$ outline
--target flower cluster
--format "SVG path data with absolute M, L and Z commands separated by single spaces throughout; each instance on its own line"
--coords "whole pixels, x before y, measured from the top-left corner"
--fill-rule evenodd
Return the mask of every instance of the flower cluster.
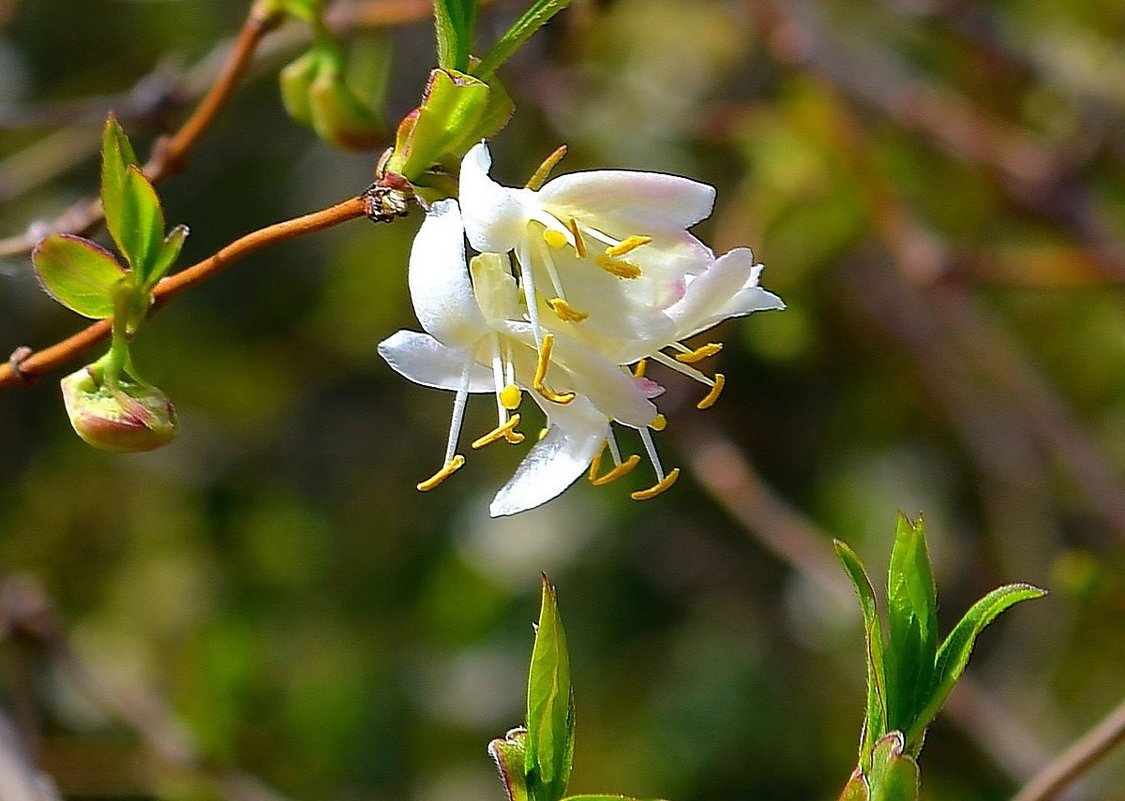
M 459 201 L 445 200 L 433 204 L 414 242 L 409 262 L 409 288 L 416 314 L 426 334 L 401 330 L 379 345 L 379 352 L 392 368 L 416 383 L 457 392 L 442 469 L 417 486 L 422 492 L 436 487 L 465 463 L 457 448 L 469 393 L 491 393 L 496 399 L 497 427 L 471 442 L 474 450 L 496 441 L 522 443 L 520 409 L 525 391 L 544 412 L 548 423 L 510 481 L 496 495 L 489 509 L 493 516 L 513 514 L 552 500 L 586 471 L 594 485 L 604 485 L 626 474 L 642 460 L 639 455 L 624 457 L 611 428 L 615 424 L 636 430 L 656 476 L 652 487 L 631 494 L 636 501 L 655 497 L 677 481 L 679 469 L 664 470 L 651 435 L 667 424 L 653 402 L 665 389 L 644 373 L 650 360 L 706 385 L 697 408 L 706 409 L 718 399 L 725 381 L 721 373 L 707 374 L 694 366 L 722 349 L 718 342 L 691 349 L 683 341 L 727 319 L 760 310 L 785 308 L 779 298 L 759 287 L 761 269 L 749 249 L 739 248 L 718 257 L 687 230 L 712 212 L 714 188 L 678 176 L 630 171 L 597 171 L 565 175 L 538 186 L 539 178 L 524 188 L 506 188 L 489 178 L 489 149 L 482 143 L 468 152 L 461 166 Z M 614 466 L 603 475 L 599 463 L 607 449 Z M 477 253 L 466 263 L 465 238 Z

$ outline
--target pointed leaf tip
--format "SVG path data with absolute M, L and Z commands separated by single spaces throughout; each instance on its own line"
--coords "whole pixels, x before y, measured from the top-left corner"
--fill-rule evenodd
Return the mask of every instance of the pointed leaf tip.
M 573 706 L 569 660 L 565 634 L 558 610 L 556 590 L 544 573 L 542 577 L 541 609 L 535 637 L 528 682 L 527 713 L 526 767 L 529 785 L 533 798 L 561 799 L 568 783 L 573 759 Z

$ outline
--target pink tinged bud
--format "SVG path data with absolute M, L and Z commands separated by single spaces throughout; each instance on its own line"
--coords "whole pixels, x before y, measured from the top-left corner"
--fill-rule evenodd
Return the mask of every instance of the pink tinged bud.
M 155 387 L 123 378 L 115 389 L 97 381 L 88 367 L 84 367 L 60 381 L 65 406 L 72 425 L 78 436 L 94 448 L 114 452 L 136 452 L 153 450 L 167 444 L 174 438 L 178 425 L 175 408 L 165 394 Z

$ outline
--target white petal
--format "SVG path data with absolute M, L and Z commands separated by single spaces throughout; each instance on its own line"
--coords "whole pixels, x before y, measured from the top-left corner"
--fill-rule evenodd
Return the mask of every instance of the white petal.
M 477 306 L 465 260 L 464 232 L 457 202 L 451 199 L 437 202 L 432 206 L 415 238 L 409 259 L 408 282 L 412 301 L 417 318 L 425 330 L 448 346 L 467 347 L 485 333 L 486 325 Z
M 549 182 L 538 192 L 539 200 L 546 208 L 596 224 L 592 217 L 611 213 L 638 225 L 648 220 L 654 226 L 686 229 L 709 216 L 714 205 L 715 189 L 709 185 L 674 175 L 633 171 L 591 171 L 564 175 Z
M 720 257 L 706 270 L 689 283 L 682 299 L 667 309 L 667 314 L 674 319 L 680 332 L 694 329 L 699 321 L 711 318 L 731 300 L 744 286 L 757 284 L 753 253 L 748 248 L 737 248 Z
M 463 159 L 460 172 L 459 195 L 463 209 L 466 232 L 470 242 L 477 251 L 504 253 L 514 249 L 519 241 L 526 235 L 528 215 L 513 191 L 493 181 L 488 175 L 491 159 L 487 145 L 482 142 L 471 149 Z
M 466 352 L 445 346 L 429 335 L 401 329 L 378 345 L 378 352 L 394 370 L 413 382 L 429 387 L 455 391 L 460 389 Z M 495 387 L 491 372 L 480 365 L 474 364 L 470 369 L 469 391 L 474 393 L 495 392 Z
M 510 515 L 536 507 L 558 496 L 584 473 L 608 434 L 608 420 L 585 398 L 576 398 L 572 403 L 564 407 L 551 406 L 547 411 L 550 416 L 548 434 L 532 448 L 505 486 L 498 491 L 489 508 L 492 517 Z

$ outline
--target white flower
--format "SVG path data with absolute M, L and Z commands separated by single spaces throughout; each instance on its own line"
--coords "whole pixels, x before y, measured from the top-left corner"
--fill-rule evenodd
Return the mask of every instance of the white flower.
M 409 285 L 416 314 L 427 335 L 402 330 L 378 345 L 380 354 L 398 372 L 419 384 L 457 392 L 443 467 L 433 477 L 417 485 L 422 491 L 434 488 L 464 464 L 464 457 L 456 453 L 468 393 L 495 393 L 499 425 L 472 443 L 475 449 L 504 438 L 515 444 L 524 439 L 517 429 L 522 389 L 538 389 L 532 395 L 548 416 L 547 431 L 492 502 L 492 515 L 510 514 L 536 506 L 558 495 L 586 469 L 607 438 L 610 418 L 641 428 L 658 416 L 645 391 L 645 383 L 564 334 L 537 337 L 530 324 L 520 319 L 518 286 L 497 255 L 483 255 L 473 260 L 473 282 L 466 267 L 463 228 L 456 200 L 435 203 L 417 235 L 410 258 Z M 548 388 L 547 380 L 562 391 Z

